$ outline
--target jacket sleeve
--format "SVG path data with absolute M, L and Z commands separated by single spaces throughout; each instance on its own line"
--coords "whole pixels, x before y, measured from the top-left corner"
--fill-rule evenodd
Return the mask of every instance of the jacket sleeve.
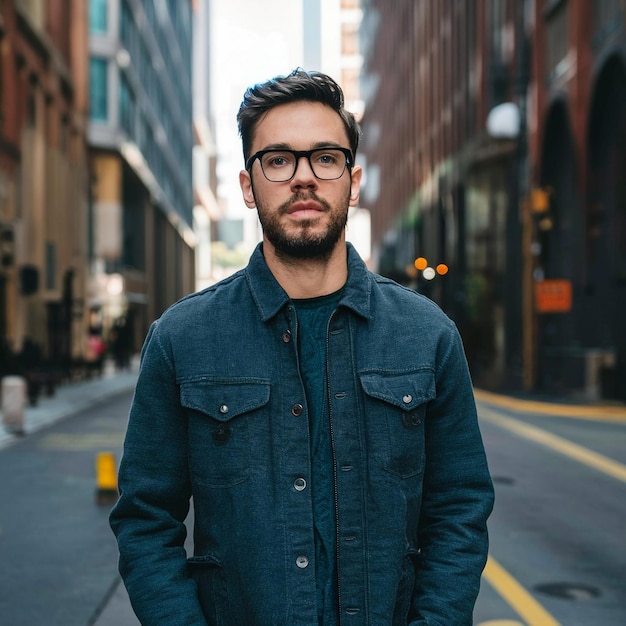
M 478 423 L 472 386 L 461 340 L 455 327 L 451 325 L 449 333 L 444 334 L 439 344 L 436 372 L 436 396 L 427 409 L 425 428 L 426 461 L 424 477 L 423 497 L 418 536 L 420 553 L 415 591 L 412 603 L 413 624 L 435 626 L 471 626 L 473 609 L 479 590 L 481 575 L 486 562 L 488 550 L 487 519 L 493 508 L 494 494 Z
M 160 333 L 159 322 L 154 322 L 142 349 L 140 372 L 131 409 L 119 475 L 120 498 L 110 515 L 110 524 L 117 538 L 119 549 L 119 568 L 135 612 L 143 626 L 180 624 L 207 626 L 198 601 L 196 583 L 187 576 L 184 542 L 187 534 L 184 521 L 189 510 L 191 491 L 187 462 L 187 438 L 186 421 L 180 405 L 173 360 Z

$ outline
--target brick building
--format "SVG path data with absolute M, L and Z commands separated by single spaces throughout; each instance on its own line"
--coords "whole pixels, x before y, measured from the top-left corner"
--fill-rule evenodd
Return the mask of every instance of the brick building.
M 38 344 L 47 359 L 63 365 L 73 354 L 80 354 L 84 347 L 86 318 L 84 313 L 86 270 L 86 208 L 88 196 L 88 162 L 85 138 L 88 107 L 87 86 L 87 0 L 51 0 L 47 2 L 32 0 L 0 0 L 0 337 L 3 342 L 3 359 L 7 348 L 19 352 L 26 338 Z
M 371 210 L 374 263 L 380 271 L 415 286 L 437 300 L 460 327 L 476 383 L 489 388 L 531 388 L 549 391 L 586 393 L 588 397 L 623 397 L 626 374 L 626 333 L 621 332 L 620 316 L 626 302 L 626 188 L 622 172 L 626 165 L 626 56 L 626 3 L 622 0 L 494 0 L 412 1 L 363 0 L 362 49 L 364 60 L 361 93 L 365 101 L 363 150 L 367 163 L 363 203 Z M 497 135 L 488 124 L 502 104 L 510 104 L 512 130 Z M 450 270 L 427 281 L 414 264 L 416 257 L 425 257 L 431 267 L 444 264 Z M 545 299 L 550 290 L 561 290 L 557 300 Z

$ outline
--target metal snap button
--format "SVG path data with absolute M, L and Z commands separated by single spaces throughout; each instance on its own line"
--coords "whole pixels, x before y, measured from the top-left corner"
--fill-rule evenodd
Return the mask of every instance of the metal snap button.
M 291 411 L 294 416 L 300 416 L 303 412 L 303 408 L 302 404 L 297 403 L 292 406 L 292 407 Z
M 408 394 L 407 394 L 403 396 L 403 401 L 405 404 L 409 404 L 413 399 L 412 395 Z
M 291 341 L 291 332 L 288 330 L 283 333 L 282 338 L 283 342 L 288 343 Z
M 307 484 L 305 479 L 303 478 L 297 478 L 294 482 L 294 488 L 298 491 L 302 491 L 306 488 Z
M 309 559 L 305 556 L 301 555 L 296 558 L 296 563 L 297 567 L 303 569 L 309 566 Z
M 228 413 L 229 409 L 229 408 L 226 404 L 222 404 L 219 408 L 219 412 L 222 414 L 224 414 Z

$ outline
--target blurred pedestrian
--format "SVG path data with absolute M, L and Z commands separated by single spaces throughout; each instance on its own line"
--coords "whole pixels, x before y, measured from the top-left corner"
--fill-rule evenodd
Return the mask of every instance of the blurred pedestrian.
M 104 366 L 104 360 L 106 353 L 106 345 L 99 331 L 93 331 L 88 334 L 86 357 L 87 364 L 89 371 L 101 376 Z
M 111 337 L 110 342 L 115 364 L 117 370 L 127 370 L 130 366 L 131 339 L 129 326 L 125 317 L 120 317 L 115 322 L 111 331 Z
M 27 336 L 23 340 L 20 355 L 21 364 L 25 372 L 30 372 L 38 370 L 42 366 L 43 358 L 43 352 L 40 345 L 31 338 Z
M 27 394 L 30 406 L 36 406 L 43 387 L 49 380 L 43 367 L 43 352 L 41 346 L 29 336 L 23 338 L 22 349 L 17 357 L 18 371 L 26 382 L 27 390 Z
M 371 272 L 344 237 L 348 208 L 358 204 L 362 170 L 355 162 L 360 130 L 352 114 L 345 110 L 341 88 L 327 75 L 299 70 L 247 89 L 238 116 L 246 166 L 239 179 L 246 206 L 257 210 L 264 236 L 245 269 L 216 285 L 179 301 L 153 324 L 146 340 L 119 474 L 120 498 L 110 517 L 120 548 L 120 571 L 141 624 L 291 625 L 295 624 L 414 625 L 469 625 L 487 553 L 486 521 L 493 505 L 493 491 L 478 425 L 472 387 L 459 335 L 454 325 L 432 301 Z M 194 505 L 194 555 L 185 555 L 185 524 L 192 497 Z

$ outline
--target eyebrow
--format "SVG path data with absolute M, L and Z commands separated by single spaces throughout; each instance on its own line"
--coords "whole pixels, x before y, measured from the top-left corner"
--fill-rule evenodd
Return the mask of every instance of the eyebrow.
M 343 148 L 342 144 L 332 141 L 321 141 L 317 142 L 311 146 L 310 150 L 314 150 L 322 148 Z M 298 151 L 286 143 L 277 143 L 273 144 L 269 144 L 261 150 L 275 150 L 279 151 L 284 150 Z

